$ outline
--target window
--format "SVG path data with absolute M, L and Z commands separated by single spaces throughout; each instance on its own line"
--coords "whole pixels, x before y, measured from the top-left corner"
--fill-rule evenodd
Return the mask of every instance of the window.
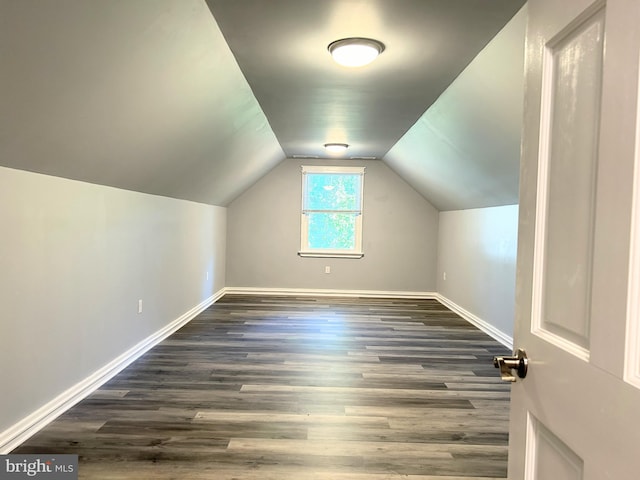
M 362 246 L 362 219 L 363 215 L 362 202 L 364 167 L 314 166 L 302 166 L 302 173 L 301 248 L 299 254 L 303 256 L 318 256 L 359 258 L 363 257 Z

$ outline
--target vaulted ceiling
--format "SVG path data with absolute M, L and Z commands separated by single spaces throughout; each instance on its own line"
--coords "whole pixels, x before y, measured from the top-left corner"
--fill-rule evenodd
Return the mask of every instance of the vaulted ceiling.
M 385 161 L 440 210 L 516 203 L 521 105 L 524 14 L 495 37 L 523 6 L 523 0 L 191 0 L 0 0 L 0 165 L 121 188 L 218 205 L 226 205 L 287 156 L 327 157 L 321 145 L 332 141 L 351 144 L 345 157 L 364 157 Z M 326 48 L 331 41 L 348 36 L 373 37 L 383 42 L 387 49 L 371 66 L 349 70 L 332 62 Z

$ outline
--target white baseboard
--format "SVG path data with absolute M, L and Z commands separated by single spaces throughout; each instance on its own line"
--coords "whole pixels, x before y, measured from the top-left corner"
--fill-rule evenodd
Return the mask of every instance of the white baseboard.
M 228 287 L 220 290 L 169 324 L 148 337 L 92 374 L 0 434 L 0 454 L 8 453 L 32 436 L 74 405 L 92 393 L 153 347 L 168 337 L 226 294 L 250 294 L 304 296 L 333 296 L 342 297 L 435 299 L 487 334 L 510 349 L 513 349 L 513 338 L 436 292 L 387 291 L 275 288 Z
M 511 350 L 513 349 L 513 338 L 482 319 L 473 314 L 442 295 L 438 293 L 435 298 L 444 305 L 459 315 L 464 319 Z
M 230 294 L 282 295 L 287 296 L 325 296 L 348 297 L 389 298 L 400 298 L 433 299 L 437 300 L 467 321 L 502 344 L 511 349 L 513 348 L 513 338 L 509 336 L 492 325 L 473 314 L 437 292 L 386 291 L 364 290 L 341 290 L 319 289 L 279 288 L 239 287 L 227 287 L 225 293 Z
M 0 433 L 0 454 L 7 454 L 77 403 L 89 395 L 120 372 L 138 358 L 179 329 L 220 298 L 225 294 L 225 289 L 223 288 L 187 312 L 164 327 L 143 340 L 80 382 L 65 391 L 40 408 L 6 430 Z
M 228 287 L 224 290 L 226 294 L 244 294 L 267 295 L 300 296 L 324 296 L 347 297 L 386 298 L 401 298 L 434 299 L 439 295 L 435 292 L 390 291 L 364 290 L 345 290 L 323 289 L 278 288 L 241 287 Z

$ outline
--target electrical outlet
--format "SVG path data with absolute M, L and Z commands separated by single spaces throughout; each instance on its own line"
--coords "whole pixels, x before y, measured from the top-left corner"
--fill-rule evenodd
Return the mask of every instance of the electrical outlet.
M 329 266 L 325 266 L 325 274 L 330 274 L 331 272 L 331 267 Z
M 207 270 L 206 275 L 206 280 L 209 280 L 209 273 Z
M 446 272 L 443 272 L 443 280 L 445 280 L 446 282 L 447 276 Z
M 143 301 L 144 300 L 140 299 L 138 301 L 138 314 L 141 314 L 143 311 Z

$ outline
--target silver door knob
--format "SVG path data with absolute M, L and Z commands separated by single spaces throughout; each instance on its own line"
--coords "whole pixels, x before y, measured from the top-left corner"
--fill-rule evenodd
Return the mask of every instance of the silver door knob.
M 503 381 L 514 382 L 516 381 L 516 376 L 522 379 L 526 377 L 528 366 L 528 359 L 526 353 L 523 349 L 518 349 L 514 357 L 509 357 L 495 356 L 493 359 L 493 363 L 495 367 L 500 369 L 501 377 Z M 516 375 L 513 374 L 515 370 Z

